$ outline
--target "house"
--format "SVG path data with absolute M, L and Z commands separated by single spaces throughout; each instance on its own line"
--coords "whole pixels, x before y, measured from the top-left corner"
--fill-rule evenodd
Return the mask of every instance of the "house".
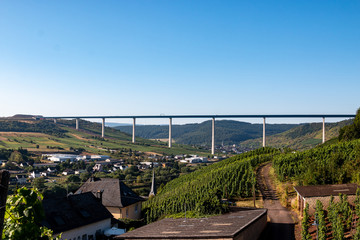
M 8 160 L 2 159 L 0 161 L 0 166 L 5 166 L 5 164 L 6 164 Z
M 93 168 L 93 171 L 96 172 L 100 172 L 104 169 L 103 168 L 101 164 L 95 164 Z
M 69 154 L 49 154 L 47 155 L 48 159 L 49 160 L 53 162 L 65 162 L 66 160 L 70 160 L 72 162 L 77 160 L 77 155 Z
M 56 173 L 56 171 L 57 171 L 55 167 L 49 167 L 48 166 L 47 171 L 52 174 Z
M 87 172 L 86 170 L 82 169 L 77 169 L 79 170 L 75 170 L 74 172 L 77 176 L 78 175 L 82 173 Z
M 339 194 L 347 194 L 349 203 L 353 204 L 355 200 L 356 196 L 356 190 L 360 187 L 356 184 L 337 184 L 333 185 L 325 185 L 303 186 L 299 186 L 293 187 L 297 193 L 298 211 L 302 214 L 307 202 L 309 205 L 309 213 L 314 214 L 316 206 L 316 200 L 320 200 L 326 210 L 329 205 L 329 203 L 331 196 L 334 196 L 334 202 L 339 201 Z
M 91 160 L 103 160 L 110 159 L 110 156 L 106 155 L 91 155 Z
M 82 194 L 70 195 L 66 197 L 56 198 L 48 198 L 43 200 L 43 206 L 45 215 L 45 219 L 40 223 L 44 226 L 52 230 L 55 237 L 62 232 L 61 239 L 80 239 L 95 240 L 97 234 L 103 234 L 105 230 L 110 229 L 112 216 L 110 213 L 92 193 L 83 193 Z
M 16 174 L 17 183 L 21 184 L 25 184 L 27 181 L 27 175 L 21 174 L 17 175 Z
M 102 195 L 102 203 L 116 219 L 121 218 L 140 219 L 141 215 L 141 204 L 144 199 L 140 197 L 121 181 L 119 179 L 105 178 L 96 178 L 92 177 L 85 182 L 75 193 L 76 194 L 87 192 L 92 192 L 95 196 Z
M 189 158 L 185 158 L 184 160 L 180 160 L 180 162 L 185 163 L 207 163 L 208 161 L 209 160 L 205 157 L 200 157 L 196 155 L 194 155 Z
M 118 164 L 114 164 L 113 169 L 115 171 L 119 169 L 121 170 L 125 170 L 129 167 L 125 165 L 120 164 L 122 163 L 116 163 Z
M 64 174 L 65 176 L 74 174 L 74 170 L 70 169 L 66 169 L 62 172 L 63 176 Z
M 30 174 L 30 178 L 37 178 L 41 176 L 40 172 L 36 170 L 34 172 L 33 170 Z
M 196 239 L 239 240 L 255 240 L 259 238 L 267 223 L 267 209 L 256 209 L 252 210 L 248 210 L 232 212 L 227 214 L 204 218 L 189 218 L 191 219 L 179 218 L 175 219 L 169 218 L 165 218 L 161 220 L 144 226 L 116 237 L 113 239 L 143 239 L 141 240 L 150 239 Z

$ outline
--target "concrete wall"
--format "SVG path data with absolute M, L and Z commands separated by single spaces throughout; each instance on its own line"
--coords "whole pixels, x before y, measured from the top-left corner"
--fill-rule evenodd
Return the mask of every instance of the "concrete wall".
M 102 234 L 106 229 L 112 228 L 111 227 L 111 219 L 109 218 L 104 220 L 97 222 L 81 227 L 67 231 L 62 233 L 61 238 L 61 239 L 74 240 L 83 239 L 83 235 L 87 235 L 86 239 L 91 240 L 91 239 L 95 240 L 96 238 L 96 231 L 100 230 Z
M 258 239 L 265 228 L 267 224 L 267 211 L 262 215 L 258 217 L 258 218 L 251 222 L 238 233 L 233 239 L 236 240 L 256 240 Z
M 111 207 L 106 207 L 111 214 L 112 214 L 115 219 L 123 218 L 136 219 L 140 219 L 141 215 L 141 202 L 139 202 L 134 204 L 133 204 L 123 208 Z M 136 209 L 137 206 L 137 211 Z

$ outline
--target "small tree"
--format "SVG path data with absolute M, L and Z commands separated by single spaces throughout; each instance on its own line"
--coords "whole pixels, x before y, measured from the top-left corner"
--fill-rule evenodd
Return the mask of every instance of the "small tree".
M 306 206 L 303 212 L 303 218 L 301 224 L 302 229 L 301 234 L 301 239 L 304 240 L 309 240 L 311 239 L 311 235 L 309 233 L 309 215 L 308 210 L 309 212 L 309 206 L 307 202 L 306 205 Z
M 321 240 L 326 240 L 326 227 L 325 216 L 323 208 L 323 205 L 321 201 L 317 200 L 316 203 L 316 213 L 318 224 L 318 239 Z

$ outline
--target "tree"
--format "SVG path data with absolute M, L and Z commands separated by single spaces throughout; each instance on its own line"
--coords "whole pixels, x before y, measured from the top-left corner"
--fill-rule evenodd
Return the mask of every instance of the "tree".
M 306 205 L 306 206 L 303 212 L 303 218 L 301 224 L 302 229 L 301 234 L 301 239 L 303 240 L 307 240 L 311 239 L 311 235 L 310 235 L 308 230 L 309 226 L 309 215 L 308 210 L 309 212 L 309 206 L 307 202 Z
M 359 139 L 360 137 L 360 107 L 357 111 L 354 121 L 352 125 L 345 126 L 339 130 L 339 139 L 347 141 L 348 140 Z
M 20 163 L 24 162 L 23 158 L 21 153 L 17 151 L 13 151 L 15 152 L 12 152 L 10 156 L 9 161 L 14 161 L 12 162 Z
M 2 234 L 3 239 L 27 239 L 32 240 L 43 239 L 41 240 L 49 239 L 53 239 L 52 230 L 40 225 L 40 223 L 44 218 L 44 213 L 42 205 L 42 194 L 35 189 L 27 189 L 26 187 L 22 187 L 16 191 L 16 195 L 9 196 L 6 205 L 6 212 L 4 220 L 4 230 Z M 60 239 L 59 235 L 56 239 Z
M 35 178 L 32 183 L 32 185 L 34 188 L 42 190 L 45 189 L 45 182 L 46 182 L 44 178 L 42 177 L 38 177 L 40 178 Z
M 322 201 L 318 200 L 316 202 L 316 213 L 318 224 L 318 239 L 321 240 L 326 240 L 326 225 L 324 212 L 323 207 Z

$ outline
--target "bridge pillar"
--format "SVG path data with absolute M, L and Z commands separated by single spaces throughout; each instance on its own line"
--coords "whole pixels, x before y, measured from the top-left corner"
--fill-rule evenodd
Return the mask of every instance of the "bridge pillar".
M 213 116 L 212 121 L 212 143 L 211 154 L 214 155 L 215 153 L 215 119 Z
M 132 137 L 132 143 L 135 143 L 135 130 L 136 118 L 133 118 L 133 122 Z
M 322 136 L 322 143 L 325 143 L 325 117 L 323 117 L 323 121 Z
M 53 120 L 55 125 L 57 123 L 57 119 L 54 118 Z
M 266 123 L 266 119 L 267 118 L 263 117 L 263 147 L 267 146 L 266 145 L 266 132 L 265 134 L 266 130 L 265 132 Z
M 76 118 L 76 130 L 79 130 L 79 118 Z
M 102 118 L 102 133 L 101 137 L 104 138 L 105 136 L 105 118 Z
M 170 149 L 172 146 L 172 118 L 169 118 L 169 142 L 168 145 Z

